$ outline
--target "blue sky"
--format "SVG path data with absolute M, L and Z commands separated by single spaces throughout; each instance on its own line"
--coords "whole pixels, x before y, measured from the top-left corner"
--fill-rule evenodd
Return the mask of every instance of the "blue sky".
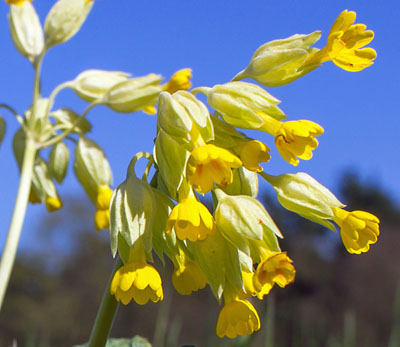
M 153 72 L 160 73 L 167 78 L 175 71 L 184 67 L 193 68 L 193 86 L 207 86 L 227 82 L 238 72 L 246 67 L 254 51 L 263 43 L 295 34 L 323 30 L 323 37 L 315 46 L 323 47 L 331 25 L 339 13 L 345 9 L 357 11 L 357 22 L 367 24 L 368 28 L 375 31 L 375 38 L 370 45 L 378 51 L 378 58 L 372 67 L 357 73 L 345 72 L 329 62 L 315 71 L 287 86 L 267 89 L 270 93 L 282 100 L 280 106 L 290 119 L 309 119 L 322 125 L 325 130 L 312 160 L 302 162 L 295 168 L 284 162 L 274 148 L 272 138 L 252 131 L 252 136 L 265 141 L 272 149 L 272 161 L 263 167 L 270 174 L 305 171 L 335 192 L 340 173 L 349 168 L 356 170 L 364 181 L 376 183 L 400 202 L 399 157 L 398 133 L 400 128 L 399 109 L 400 51 L 398 41 L 400 30 L 397 22 L 400 15 L 400 4 L 396 1 L 386 1 L 380 5 L 374 1 L 250 1 L 163 1 L 97 0 L 87 21 L 77 35 L 65 44 L 52 48 L 45 57 L 42 78 L 44 97 L 59 84 L 90 68 L 125 71 L 137 76 Z M 155 134 L 156 117 L 140 114 L 117 114 L 103 107 L 94 109 L 88 116 L 94 127 L 90 137 L 102 146 L 108 157 L 114 172 L 114 187 L 124 179 L 127 166 L 132 156 L 139 151 L 151 151 Z M 33 69 L 12 45 L 6 18 L 9 6 L 2 1 L 0 5 L 0 40 L 2 48 L 0 58 L 0 102 L 7 102 L 21 113 L 28 108 L 32 98 Z M 11 141 L 17 125 L 11 115 L 1 111 L 8 124 L 6 137 L 0 149 L 0 246 L 4 244 L 18 185 L 18 171 L 11 153 Z M 43 205 L 29 206 L 22 237 L 22 246 L 29 246 L 30 232 L 36 225 L 38 217 L 46 213 Z M 70 91 L 62 91 L 55 106 L 69 106 L 81 112 L 86 105 Z M 84 194 L 76 181 L 70 166 L 68 178 L 59 189 L 60 196 Z M 36 0 L 34 4 L 43 23 L 47 13 L 54 1 Z

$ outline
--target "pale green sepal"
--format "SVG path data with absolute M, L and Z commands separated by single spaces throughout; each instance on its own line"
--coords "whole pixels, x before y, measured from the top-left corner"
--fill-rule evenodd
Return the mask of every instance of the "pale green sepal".
M 75 93 L 84 100 L 90 102 L 101 98 L 113 87 L 117 84 L 121 82 L 125 81 L 129 78 L 130 74 L 124 72 L 118 71 L 110 71 L 90 69 L 82 72 L 69 84 L 69 87 L 74 90 Z
M 6 123 L 3 117 L 0 116 L 0 146 L 5 136 L 6 130 Z
M 40 138 L 39 140 L 47 140 L 48 136 L 53 132 L 53 126 L 48 118 L 49 99 L 45 98 L 40 98 L 35 102 L 35 107 L 31 106 L 25 113 L 25 116 L 30 127 Z M 33 115 L 33 109 L 35 112 Z
M 32 178 L 32 186 L 42 201 L 43 203 L 47 197 L 52 197 L 57 198 L 58 194 L 55 186 L 49 171 L 47 163 L 40 157 L 37 157 L 35 160 Z
M 105 95 L 101 102 L 116 112 L 129 113 L 135 112 L 141 110 L 146 107 L 155 105 L 157 102 L 157 98 L 162 90 L 160 83 L 163 79 L 161 75 L 154 74 L 150 74 L 146 76 L 128 79 L 113 86 Z
M 257 129 L 265 123 L 259 113 L 264 113 L 278 120 L 281 120 L 286 118 L 283 112 L 276 106 L 280 101 L 260 87 L 254 84 L 240 81 L 236 81 L 220 85 L 216 85 L 208 90 L 207 95 L 207 100 L 210 106 L 220 113 L 226 122 L 235 127 L 250 129 Z
M 223 237 L 217 228 L 214 234 L 208 235 L 206 239 L 194 242 L 190 242 L 190 249 L 196 261 L 199 265 L 205 276 L 214 294 L 218 300 L 221 298 L 224 288 L 230 283 L 235 284 L 238 289 L 242 288 L 240 265 L 237 251 L 230 242 Z
M 333 218 L 332 207 L 338 207 L 340 208 L 345 206 L 326 188 L 306 173 L 300 172 L 295 174 L 285 174 L 278 176 L 273 176 L 263 173 L 259 173 L 264 179 L 272 185 L 277 194 L 279 201 L 283 207 L 313 221 L 321 224 L 333 230 L 334 227 L 328 220 Z
M 41 24 L 35 9 L 29 1 L 24 1 L 22 4 L 10 6 L 9 19 L 11 36 L 14 44 L 18 51 L 32 62 L 42 52 L 44 45 L 44 37 Z
M 86 19 L 94 3 L 94 0 L 58 0 L 50 10 L 46 18 L 44 26 L 46 48 L 65 42 L 75 35 L 79 30 Z
M 254 263 L 253 260 L 250 255 L 239 250 L 238 251 L 238 255 L 240 264 L 242 271 L 244 270 L 248 272 L 252 272 L 254 271 L 253 267 Z
M 129 261 L 129 257 L 131 248 L 127 243 L 124 238 L 121 234 L 118 234 L 118 252 L 124 264 L 127 264 Z M 115 253 L 113 256 L 115 257 Z
M 68 108 L 63 108 L 52 112 L 48 115 L 53 118 L 58 126 L 62 127 L 63 130 L 68 130 L 73 128 L 72 132 L 80 134 L 84 134 L 91 131 L 92 126 L 89 121 L 84 118 L 82 118 L 76 113 L 72 110 Z
M 99 185 L 106 185 L 110 186 L 112 182 L 112 174 L 110 166 L 102 149 L 93 141 L 81 135 L 77 144 L 75 152 L 74 171 L 77 178 L 93 202 L 96 202 Z
M 258 194 L 258 177 L 257 173 L 252 172 L 243 167 L 237 169 L 233 169 L 233 181 L 230 185 L 229 183 L 225 188 L 221 188 L 229 195 L 247 195 L 256 198 Z
M 316 48 L 309 47 L 321 38 L 321 31 L 316 31 L 307 35 L 297 34 L 285 39 L 271 41 L 258 48 L 254 54 L 247 68 L 235 76 L 232 80 L 237 81 L 246 78 L 251 78 L 260 83 L 266 86 L 279 86 L 288 84 L 318 67 L 319 64 L 310 65 L 303 67 L 304 63 L 310 54 L 316 52 Z
M 15 133 L 13 139 L 13 144 L 12 142 L 14 155 L 19 169 L 21 170 L 24 155 L 26 139 L 26 135 L 24 129 L 20 127 Z
M 66 175 L 68 167 L 69 159 L 69 150 L 65 143 L 61 141 L 55 144 L 52 148 L 50 152 L 49 159 L 49 168 L 51 176 L 55 178 L 56 181 L 60 184 L 62 183 Z
M 173 138 L 160 128 L 155 144 L 154 153 L 155 160 L 160 171 L 159 172 L 168 190 L 170 196 L 175 200 L 177 200 L 177 192 L 185 175 L 186 164 L 190 154 L 190 152 Z

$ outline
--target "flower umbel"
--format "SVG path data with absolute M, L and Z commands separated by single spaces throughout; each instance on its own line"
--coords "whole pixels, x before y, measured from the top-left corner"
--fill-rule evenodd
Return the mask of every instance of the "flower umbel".
M 292 260 L 287 256 L 286 252 L 281 252 L 277 253 L 273 253 L 268 256 L 259 264 L 255 273 L 253 277 L 253 283 L 255 288 L 257 292 L 257 298 L 262 299 L 264 295 L 268 294 L 275 284 L 278 284 L 282 288 L 294 281 L 295 273 L 295 269 L 292 264 Z
M 340 227 L 340 232 L 343 243 L 349 253 L 358 254 L 369 251 L 370 245 L 376 243 L 379 235 L 379 219 L 372 214 L 362 211 L 355 211 L 349 212 L 339 208 L 333 208 L 334 217 L 333 221 L 337 223 Z
M 189 181 L 198 192 L 203 194 L 209 192 L 212 188 L 214 182 L 224 187 L 228 184 L 232 183 L 233 177 L 231 168 L 239 168 L 242 164 L 241 160 L 227 150 L 211 144 L 207 144 L 194 149 L 188 161 L 187 168 L 187 174 Z
M 232 339 L 241 336 L 252 333 L 260 329 L 260 320 L 257 312 L 253 306 L 246 300 L 242 300 L 237 298 L 230 301 L 226 302 L 219 315 L 216 330 L 217 335 L 221 338 L 225 336 Z
M 320 63 L 331 60 L 338 66 L 343 69 L 349 71 L 360 71 L 372 64 L 377 55 L 375 50 L 369 47 L 361 48 L 371 42 L 374 37 L 374 32 L 371 30 L 366 30 L 366 25 L 362 24 L 354 24 L 356 17 L 356 12 L 344 10 L 338 17 L 333 24 L 329 33 L 327 44 L 323 49 L 308 58 L 305 65 Z

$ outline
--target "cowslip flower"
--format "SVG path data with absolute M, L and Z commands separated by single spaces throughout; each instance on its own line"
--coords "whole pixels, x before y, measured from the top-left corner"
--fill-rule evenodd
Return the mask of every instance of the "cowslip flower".
M 162 86 L 164 90 L 172 94 L 179 90 L 188 90 L 191 86 L 192 85 L 190 80 L 192 77 L 192 71 L 190 68 L 186 68 L 177 71 L 172 75 L 170 79 L 166 84 Z
M 241 160 L 227 150 L 211 144 L 208 144 L 195 148 L 192 152 L 187 164 L 187 176 L 190 183 L 199 193 L 203 194 L 209 192 L 212 188 L 214 182 L 224 187 L 228 184 L 232 183 L 233 179 L 232 168 L 239 168 L 242 164 Z
M 232 339 L 244 335 L 251 334 L 260 329 L 260 320 L 257 312 L 250 302 L 237 298 L 227 300 L 225 296 L 225 302 L 224 306 L 221 310 L 218 318 L 216 330 L 217 335 L 221 338 L 225 336 Z
M 144 305 L 150 300 L 156 302 L 163 300 L 163 293 L 161 277 L 155 268 L 147 263 L 145 254 L 142 242 L 140 240 L 136 243 L 135 248 L 131 248 L 130 252 L 129 261 L 123 266 L 117 270 L 112 280 L 110 288 L 110 294 L 115 296 L 116 300 L 122 302 L 125 306 L 133 299 L 137 304 Z
M 257 298 L 262 299 L 264 295 L 268 294 L 275 284 L 278 284 L 282 288 L 294 281 L 295 273 L 295 269 L 292 264 L 292 260 L 287 256 L 286 252 L 276 252 L 269 255 L 258 265 L 255 273 L 253 277 L 253 285 L 257 292 Z
M 264 162 L 268 162 L 271 158 L 269 153 L 270 151 L 269 147 L 264 144 L 264 143 L 257 140 L 253 140 L 249 139 L 248 141 L 244 141 L 235 148 L 235 152 L 237 152 L 239 157 L 242 162 L 244 167 L 248 170 L 254 172 L 260 172 L 264 170 L 259 163 Z
M 174 271 L 172 275 L 172 283 L 177 292 L 182 295 L 189 295 L 193 292 L 206 287 L 207 281 L 203 273 L 197 263 L 189 258 L 181 248 L 178 255 L 175 259 L 174 266 L 175 267 Z
M 46 208 L 49 212 L 54 212 L 62 208 L 63 204 L 62 200 L 58 197 L 46 196 L 45 200 L 45 204 Z
M 97 210 L 94 216 L 94 222 L 96 230 L 100 231 L 102 229 L 109 229 L 109 206 L 111 198 L 113 192 L 108 185 L 103 184 L 99 186 L 97 196 L 96 202 L 96 206 Z
M 183 199 L 174 207 L 167 221 L 166 232 L 169 233 L 174 229 L 176 234 L 179 239 L 184 240 L 188 239 L 193 242 L 199 240 L 203 240 L 210 234 L 214 233 L 215 229 L 214 220 L 212 216 L 206 207 L 202 203 L 198 201 L 191 188 L 188 196 Z
M 11 5 L 20 5 L 27 1 L 32 2 L 32 0 L 5 0 L 6 2 L 7 3 Z
M 372 64 L 377 55 L 375 50 L 369 47 L 361 48 L 371 42 L 374 37 L 374 32 L 371 30 L 366 30 L 366 25 L 362 24 L 354 24 L 356 17 L 356 12 L 344 10 L 338 17 L 333 24 L 330 30 L 326 46 L 308 58 L 304 65 L 311 65 L 331 60 L 335 64 L 341 68 L 348 71 L 360 71 Z
M 341 237 L 344 245 L 348 252 L 354 254 L 358 254 L 369 251 L 370 245 L 376 243 L 379 235 L 379 220 L 377 217 L 370 213 L 362 211 L 354 211 L 350 212 L 337 207 L 333 209 L 334 216 L 333 221 L 339 225 Z
M 259 129 L 270 133 L 275 136 L 275 143 L 278 150 L 284 160 L 297 167 L 299 159 L 308 160 L 312 158 L 312 150 L 316 149 L 318 145 L 318 140 L 314 138 L 323 134 L 323 128 L 319 125 L 313 122 L 306 120 L 302 120 L 282 122 L 278 122 L 270 117 L 264 117 L 265 124 Z

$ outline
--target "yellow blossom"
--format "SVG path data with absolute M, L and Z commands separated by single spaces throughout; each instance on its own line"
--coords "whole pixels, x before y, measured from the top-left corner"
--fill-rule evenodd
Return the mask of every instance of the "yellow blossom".
M 263 168 L 258 164 L 261 162 L 268 162 L 270 159 L 270 153 L 269 155 L 270 149 L 265 144 L 259 141 L 255 140 L 249 140 L 242 143 L 234 149 L 238 152 L 238 153 L 244 167 L 250 171 L 257 172 L 263 171 Z
M 190 295 L 194 291 L 196 291 L 205 287 L 207 283 L 207 281 L 202 271 L 199 267 L 196 262 L 187 257 L 184 252 L 180 249 L 180 257 L 177 257 L 177 265 L 172 275 L 172 282 L 174 287 L 180 295 Z
M 232 183 L 233 179 L 233 176 L 231 168 L 239 168 L 242 164 L 241 160 L 227 150 L 211 144 L 207 144 L 194 149 L 188 161 L 187 168 L 187 175 L 190 183 L 198 192 L 203 194 L 209 192 L 212 188 L 214 182 L 224 187 L 228 184 Z
M 313 137 L 320 136 L 323 132 L 323 128 L 315 123 L 307 120 L 303 120 L 282 122 L 278 122 L 270 117 L 264 117 L 266 122 L 261 129 L 267 132 L 272 133 L 275 137 L 275 143 L 279 152 L 284 159 L 292 165 L 297 166 L 299 162 L 299 158 L 305 160 L 311 159 L 313 150 L 318 146 L 318 141 Z
M 54 212 L 60 209 L 63 205 L 63 203 L 61 199 L 57 197 L 46 196 L 48 197 L 45 198 L 45 205 L 48 211 L 50 212 Z
M 194 194 L 191 190 L 188 196 L 176 205 L 173 209 L 168 219 L 166 228 L 167 234 L 171 232 L 173 227 L 178 238 L 182 240 L 188 239 L 193 242 L 199 240 L 204 240 L 208 234 L 212 234 L 215 228 L 214 223 L 214 219 L 206 207 L 200 202 L 196 198 Z
M 32 2 L 32 0 L 5 0 L 8 4 L 13 5 L 21 5 L 25 2 L 27 1 Z
M 362 211 L 355 211 L 349 212 L 339 208 L 333 208 L 334 217 L 333 221 L 337 223 L 340 227 L 340 232 L 343 243 L 349 253 L 358 254 L 369 251 L 370 245 L 376 243 L 379 235 L 379 219 L 372 214 Z
M 166 84 L 162 86 L 164 90 L 172 94 L 179 90 L 188 90 L 191 86 L 192 71 L 190 68 L 186 68 L 178 71 L 174 73 L 170 79 Z
M 287 256 L 286 252 L 277 252 L 269 254 L 259 265 L 258 263 L 257 269 L 253 277 L 253 283 L 256 290 L 258 299 L 262 299 L 264 295 L 267 295 L 276 283 L 282 288 L 294 281 L 295 273 L 295 269 L 292 264 L 292 260 Z
M 327 44 L 324 48 L 310 56 L 304 65 L 310 65 L 331 60 L 338 66 L 343 69 L 349 71 L 360 71 L 372 64 L 377 55 L 375 50 L 369 47 L 361 48 L 371 42 L 374 37 L 374 32 L 370 30 L 366 30 L 366 25 L 362 24 L 354 24 L 356 17 L 356 12 L 344 10 L 338 17 L 332 26 L 328 36 Z
M 149 300 L 156 302 L 163 300 L 163 293 L 161 277 L 154 267 L 146 263 L 146 258 L 142 242 L 138 241 L 135 248 L 130 249 L 129 261 L 123 266 L 117 270 L 111 282 L 110 291 L 111 295 L 115 295 L 116 300 L 121 302 L 126 306 L 132 299 L 137 303 L 141 305 L 146 304 Z
M 232 339 L 244 335 L 251 334 L 260 329 L 260 320 L 257 312 L 253 306 L 246 300 L 242 300 L 237 298 L 230 301 L 226 302 L 219 315 L 216 330 L 217 335 L 221 338 L 225 336 Z
M 247 297 L 256 296 L 257 294 L 257 292 L 255 288 L 254 287 L 253 280 L 254 272 L 242 271 L 242 277 L 244 289 L 245 296 Z
M 96 230 L 100 231 L 102 229 L 109 229 L 109 206 L 111 198 L 113 192 L 108 185 L 103 184 L 99 186 L 97 195 L 96 200 L 96 206 L 97 210 L 94 216 L 94 222 Z

